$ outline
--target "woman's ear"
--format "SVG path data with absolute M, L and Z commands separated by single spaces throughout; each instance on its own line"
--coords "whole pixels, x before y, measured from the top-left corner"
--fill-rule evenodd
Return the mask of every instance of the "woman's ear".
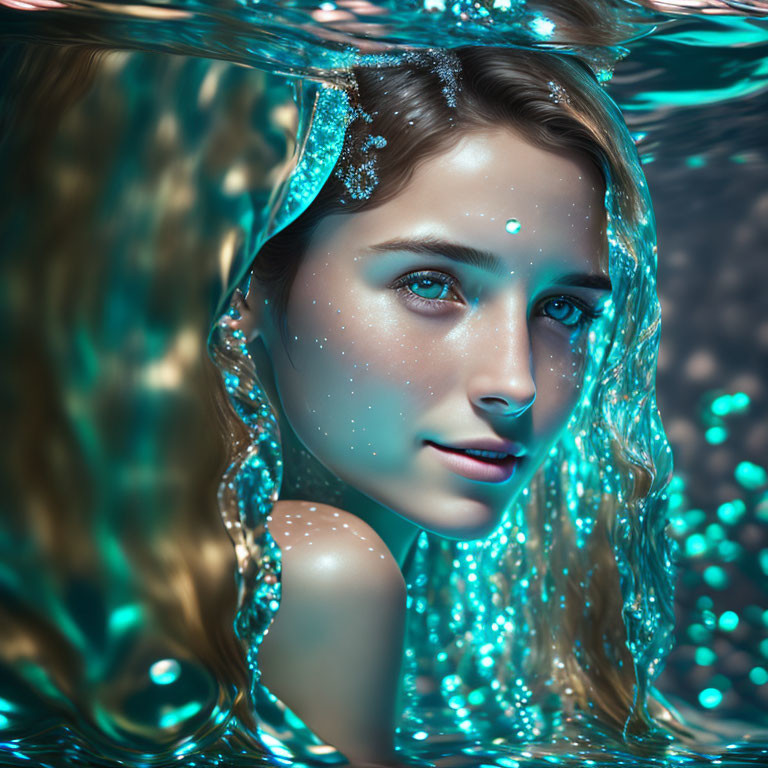
M 235 290 L 232 300 L 232 305 L 238 312 L 241 317 L 233 322 L 233 326 L 243 332 L 249 342 L 256 338 L 262 332 L 265 307 L 265 298 L 262 290 L 255 279 L 251 278 L 247 296 L 239 289 Z

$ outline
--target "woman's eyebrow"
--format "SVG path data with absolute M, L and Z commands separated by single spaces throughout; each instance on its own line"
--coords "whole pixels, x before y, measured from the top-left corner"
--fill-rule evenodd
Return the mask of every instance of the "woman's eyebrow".
M 612 284 L 609 278 L 602 274 L 594 273 L 574 273 L 567 274 L 557 278 L 553 282 L 559 285 L 597 289 L 610 292 L 612 289 Z
M 472 265 L 483 269 L 499 276 L 505 276 L 506 272 L 502 260 L 491 252 L 480 250 L 461 244 L 434 238 L 419 238 L 417 239 L 395 239 L 369 246 L 367 250 L 376 253 L 400 251 L 404 251 L 424 255 L 433 255 L 442 256 L 455 261 Z

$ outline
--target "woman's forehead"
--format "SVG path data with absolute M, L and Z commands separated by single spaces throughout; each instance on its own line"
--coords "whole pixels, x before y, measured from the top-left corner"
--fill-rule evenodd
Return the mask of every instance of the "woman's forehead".
M 556 269 L 559 261 L 564 269 L 598 270 L 605 244 L 604 184 L 600 173 L 588 157 L 575 151 L 554 152 L 533 145 L 508 129 L 470 132 L 451 149 L 420 164 L 403 190 L 385 203 L 351 216 L 334 217 L 337 221 L 319 229 L 327 236 L 322 238 L 330 247 L 359 248 L 400 239 L 428 238 L 463 244 L 504 257 L 512 255 L 551 262 Z

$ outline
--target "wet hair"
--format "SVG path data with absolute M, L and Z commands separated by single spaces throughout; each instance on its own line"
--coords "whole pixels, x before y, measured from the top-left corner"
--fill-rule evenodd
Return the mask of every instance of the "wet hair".
M 659 306 L 655 285 L 656 254 L 653 214 L 634 145 L 619 111 L 601 87 L 591 69 L 574 55 L 496 47 L 459 47 L 441 58 L 415 56 L 392 65 L 354 69 L 355 88 L 350 92 L 352 115 L 337 166 L 305 213 L 263 245 L 253 261 L 253 276 L 263 287 L 285 338 L 285 311 L 296 271 L 316 227 L 326 216 L 362 212 L 392 199 L 406 186 L 419 164 L 452 148 L 465 134 L 506 127 L 537 147 L 552 151 L 575 151 L 592 160 L 606 184 L 607 262 L 612 284 L 612 308 L 594 329 L 582 398 L 568 426 L 529 485 L 512 505 L 499 529 L 484 541 L 468 543 L 422 537 L 406 573 L 412 602 L 423 610 L 410 612 L 402 733 L 415 733 L 423 727 L 418 680 L 431 679 L 446 719 L 482 738 L 536 719 L 520 713 L 554 693 L 562 710 L 579 710 L 627 733 L 646 731 L 659 705 L 647 693 L 671 642 L 672 604 L 669 542 L 665 535 L 664 489 L 671 471 L 671 455 L 656 409 L 654 380 L 658 350 Z M 533 671 L 533 678 L 520 684 L 515 671 Z M 456 87 L 447 87 L 446 66 L 452 67 Z M 485 576 L 469 590 L 472 570 Z M 451 702 L 461 699 L 462 723 Z M 536 737 L 536 729 L 519 734 L 523 740 Z M 451 687 L 440 684 L 451 675 Z

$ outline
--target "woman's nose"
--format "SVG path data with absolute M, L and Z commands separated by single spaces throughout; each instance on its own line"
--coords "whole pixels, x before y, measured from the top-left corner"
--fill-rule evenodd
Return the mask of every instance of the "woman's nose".
M 495 416 L 517 417 L 523 414 L 533 405 L 536 395 L 536 388 L 533 374 L 531 345 L 526 318 L 521 318 L 505 327 L 501 326 L 490 335 L 485 337 L 485 342 L 478 340 L 477 352 L 474 359 L 474 368 L 468 383 L 468 395 L 473 405 Z

